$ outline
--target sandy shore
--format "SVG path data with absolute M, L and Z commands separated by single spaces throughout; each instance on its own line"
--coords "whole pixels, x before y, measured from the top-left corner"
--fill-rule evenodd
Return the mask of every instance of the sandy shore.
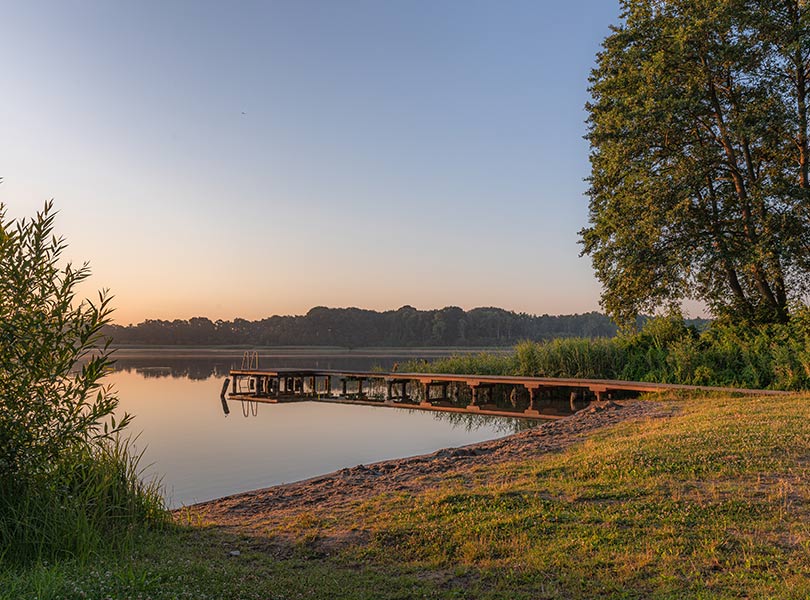
M 283 525 L 285 521 L 306 512 L 327 513 L 333 517 L 372 496 L 387 493 L 418 493 L 432 487 L 447 477 L 459 477 L 463 480 L 480 466 L 532 459 L 544 454 L 558 452 L 575 443 L 580 442 L 599 429 L 625 421 L 663 418 L 673 413 L 673 405 L 647 401 L 624 401 L 594 405 L 566 418 L 544 423 L 532 429 L 498 439 L 459 448 L 449 448 L 425 455 L 357 466 L 299 482 L 242 493 L 194 505 L 177 513 L 196 522 L 242 531 L 266 531 Z

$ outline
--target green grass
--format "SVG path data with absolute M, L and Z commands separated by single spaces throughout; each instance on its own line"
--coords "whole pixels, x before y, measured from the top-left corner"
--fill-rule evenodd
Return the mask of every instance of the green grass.
M 98 555 L 128 552 L 133 546 L 136 532 L 145 527 L 161 527 L 169 522 L 158 482 L 145 482 L 140 478 L 139 455 L 131 453 L 129 441 L 117 439 L 92 446 L 80 446 L 55 459 L 47 470 L 34 476 L 0 479 L 0 563 L 23 565 L 28 563 L 72 559 L 88 562 Z
M 480 466 L 466 477 L 453 477 L 421 494 L 372 497 L 337 514 L 313 509 L 279 526 L 241 534 L 195 525 L 139 534 L 132 555 L 125 560 L 112 558 L 10 569 L 0 575 L 0 599 L 42 598 L 480 598 L 810 598 L 810 396 L 780 398 L 690 398 L 671 401 L 678 411 L 670 418 L 614 426 L 561 453 L 495 466 Z M 328 542 L 347 534 L 364 541 L 336 547 Z

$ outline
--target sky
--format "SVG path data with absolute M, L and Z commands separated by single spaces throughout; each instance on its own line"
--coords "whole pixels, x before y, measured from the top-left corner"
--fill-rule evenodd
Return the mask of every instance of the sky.
M 31 216 L 53 197 L 58 212 L 57 231 L 69 241 L 68 259 L 92 265 L 91 286 L 112 290 L 119 324 L 162 318 L 258 319 L 274 314 L 303 314 L 313 306 L 353 306 L 376 309 L 496 306 L 534 314 L 566 314 L 598 310 L 600 288 L 587 257 L 579 257 L 578 232 L 588 221 L 586 115 L 587 79 L 602 41 L 618 18 L 618 0 L 520 1 L 297 0 L 254 2 L 0 1 L 0 132 L 0 199 L 11 218 Z

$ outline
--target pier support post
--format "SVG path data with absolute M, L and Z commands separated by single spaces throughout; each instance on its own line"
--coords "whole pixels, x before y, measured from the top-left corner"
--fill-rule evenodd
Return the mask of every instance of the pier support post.
M 528 386 L 525 386 L 528 391 L 529 395 L 529 404 L 528 408 L 523 412 L 528 416 L 539 416 L 540 414 L 539 410 L 537 406 L 537 398 L 540 393 L 540 388 L 537 386 L 532 387 Z
M 232 394 L 236 395 L 237 393 L 237 382 L 240 376 L 234 375 L 232 381 Z
M 590 390 L 595 396 L 595 400 L 600 403 L 604 398 L 603 394 L 607 395 L 607 387 L 599 385 L 600 386 L 591 386 Z
M 342 382 L 342 395 L 344 398 L 347 397 L 347 379 L 343 377 Z
M 579 391 L 573 391 L 570 393 L 569 400 L 570 410 L 575 413 L 577 409 L 575 404 L 578 399 L 579 395 Z
M 363 379 L 359 377 L 358 382 L 358 391 L 357 396 L 359 399 L 364 397 L 363 384 Z
M 430 399 L 430 391 L 432 384 L 430 383 L 423 383 L 422 386 L 424 395 L 422 402 L 419 404 L 424 407 L 431 407 L 432 405 Z
M 387 382 L 387 387 L 386 402 L 391 403 L 393 400 L 392 395 L 393 397 L 393 384 L 392 380 Z
M 467 410 L 474 411 L 480 411 L 479 398 L 478 394 L 479 390 L 479 387 L 477 383 L 470 383 L 471 393 L 471 403 L 467 406 Z

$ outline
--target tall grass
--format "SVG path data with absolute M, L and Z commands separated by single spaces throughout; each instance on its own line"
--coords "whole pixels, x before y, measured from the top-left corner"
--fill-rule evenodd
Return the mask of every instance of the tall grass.
M 530 376 L 588 378 L 616 378 L 621 374 L 615 370 L 625 359 L 625 350 L 611 340 L 603 339 L 590 340 L 579 338 L 557 339 L 546 343 L 522 342 L 516 346 L 515 351 L 518 367 L 516 374 Z
M 441 358 L 432 361 L 416 360 L 406 361 L 400 365 L 399 370 L 403 372 L 426 372 L 450 374 L 461 374 L 472 373 L 486 375 L 497 375 L 513 373 L 516 367 L 516 359 L 514 355 L 483 352 L 476 354 L 464 354 Z
M 141 454 L 134 453 L 128 440 L 116 439 L 96 446 L 82 446 L 64 455 L 46 472 L 34 478 L 0 478 L 0 563 L 22 564 L 47 561 L 51 562 L 67 558 L 85 562 L 95 555 L 118 554 L 130 550 L 137 530 L 146 527 L 161 527 L 169 522 L 158 481 L 142 481 Z
M 649 320 L 639 332 L 610 339 L 565 338 L 544 342 L 525 341 L 518 344 L 511 355 L 482 354 L 449 357 L 431 362 L 412 361 L 403 365 L 402 371 L 578 378 L 616 379 L 697 385 L 734 386 L 762 389 L 810 390 L 810 309 L 803 307 L 795 311 L 789 324 L 753 326 L 716 322 L 701 333 L 687 327 L 680 317 L 665 317 Z

